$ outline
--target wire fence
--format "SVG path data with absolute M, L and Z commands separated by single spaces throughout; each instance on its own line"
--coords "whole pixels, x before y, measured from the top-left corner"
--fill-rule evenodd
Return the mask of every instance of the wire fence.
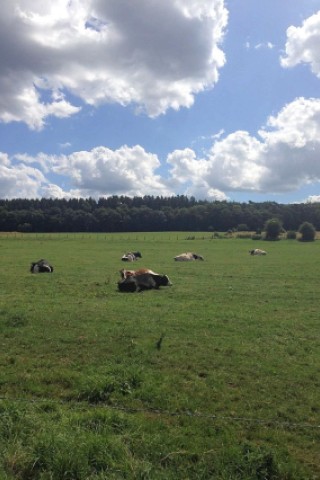
M 156 233 L 149 232 L 145 233 L 141 232 L 136 233 L 134 232 L 100 233 L 32 233 L 8 232 L 0 232 L 0 240 L 10 240 L 14 239 L 25 240 L 55 240 L 59 241 L 66 240 L 95 240 L 115 242 L 118 241 L 146 241 L 163 240 L 167 241 L 174 240 L 211 240 L 215 238 L 211 233 L 204 233 L 190 234 L 186 232 L 154 232 Z
M 316 424 L 304 422 L 298 422 L 282 421 L 269 418 L 265 419 L 254 417 L 246 417 L 228 414 L 228 415 L 209 413 L 186 411 L 172 411 L 164 409 L 149 407 L 133 407 L 117 404 L 100 403 L 96 404 L 80 401 L 60 400 L 44 398 L 31 398 L 8 397 L 0 396 L 0 401 L 4 403 L 23 403 L 35 405 L 44 403 L 57 404 L 70 407 L 73 409 L 81 408 L 83 410 L 84 407 L 91 409 L 102 409 L 115 410 L 119 412 L 123 412 L 129 414 L 152 414 L 161 417 L 179 417 L 195 419 L 202 419 L 216 421 L 221 421 L 229 423 L 241 423 L 261 425 L 266 428 L 299 429 L 311 429 L 316 430 L 320 429 L 320 424 Z

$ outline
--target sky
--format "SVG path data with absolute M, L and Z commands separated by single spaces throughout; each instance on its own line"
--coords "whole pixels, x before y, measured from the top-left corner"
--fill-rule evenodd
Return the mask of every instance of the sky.
M 320 201 L 320 0 L 54 0 L 12 0 L 2 3 L 0 22 L 0 198 L 57 198 L 127 196 L 192 196 L 199 200 L 214 200 L 292 203 Z

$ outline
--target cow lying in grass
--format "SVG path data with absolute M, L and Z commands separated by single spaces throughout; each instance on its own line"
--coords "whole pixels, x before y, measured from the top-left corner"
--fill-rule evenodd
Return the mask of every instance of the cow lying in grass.
M 159 275 L 159 274 L 150 269 L 145 268 L 141 268 L 137 270 L 133 270 L 121 269 L 119 273 L 120 273 L 121 278 L 124 279 L 131 276 L 135 276 L 143 274 L 146 274 Z
M 267 253 L 266 251 L 259 249 L 252 249 L 254 250 L 249 250 L 249 254 L 252 255 L 266 255 Z
M 52 265 L 50 265 L 48 261 L 44 259 L 42 259 L 36 262 L 32 262 L 31 265 L 30 272 L 33 273 L 52 273 L 53 271 L 54 270 Z
M 142 256 L 140 252 L 128 252 L 124 254 L 121 259 L 122 261 L 131 262 L 137 260 L 138 258 L 142 258 Z
M 159 289 L 160 286 L 171 286 L 172 284 L 168 276 L 158 274 L 148 269 L 141 269 L 136 271 L 124 270 L 124 269 L 120 271 L 122 279 L 118 283 L 118 287 L 119 291 L 124 292 L 132 292 L 153 289 Z
M 186 252 L 188 253 L 183 253 L 175 257 L 174 258 L 175 261 L 189 261 L 200 260 L 204 260 L 203 256 L 190 252 Z

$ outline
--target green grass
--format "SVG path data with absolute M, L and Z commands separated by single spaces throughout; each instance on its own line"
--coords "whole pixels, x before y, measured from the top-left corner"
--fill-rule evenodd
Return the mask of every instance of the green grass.
M 320 242 L 304 243 L 295 241 L 257 242 L 247 239 L 212 239 L 209 233 L 170 233 L 101 235 L 8 235 L 0 236 L 1 271 L 0 318 L 0 480 L 79 480 L 126 479 L 308 480 L 320 478 L 320 408 L 319 397 L 320 375 L 319 328 L 319 266 Z M 117 287 L 122 254 L 129 250 L 140 250 L 143 257 L 134 266 L 147 267 L 170 276 L 174 286 L 141 293 L 118 293 Z M 31 275 L 28 265 L 42 257 L 46 258 L 56 267 L 53 274 Z M 172 258 L 183 251 L 194 251 L 206 257 L 204 262 L 177 263 Z M 251 257 L 247 250 L 260 246 L 268 251 L 267 257 Z

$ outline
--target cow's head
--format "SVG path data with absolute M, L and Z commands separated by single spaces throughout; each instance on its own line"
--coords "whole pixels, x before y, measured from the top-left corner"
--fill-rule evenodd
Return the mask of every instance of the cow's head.
M 158 286 L 172 286 L 172 283 L 167 275 L 156 275 L 158 276 L 153 276 Z

